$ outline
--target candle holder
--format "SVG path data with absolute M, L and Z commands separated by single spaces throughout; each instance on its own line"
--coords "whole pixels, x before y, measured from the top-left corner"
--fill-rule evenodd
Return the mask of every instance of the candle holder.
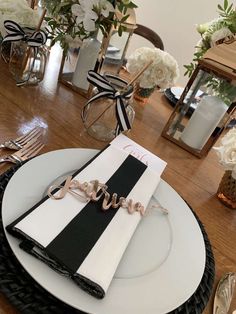
M 200 158 L 206 155 L 219 137 L 230 118 L 236 106 L 236 49 L 236 41 L 229 43 L 224 43 L 209 49 L 204 56 L 199 62 L 196 68 L 186 86 L 174 110 L 162 132 L 162 136 L 170 140 L 191 153 Z M 190 106 L 196 108 L 190 117 L 189 110 Z
M 131 129 L 135 116 L 135 112 L 131 105 L 133 90 L 133 86 L 131 85 L 124 79 L 119 76 L 107 73 L 102 76 L 93 71 L 89 71 L 88 78 L 90 82 L 96 86 L 93 91 L 93 96 L 84 107 L 82 111 L 82 120 L 87 133 L 95 139 L 107 142 L 115 138 L 119 133 L 128 131 Z
M 219 187 L 217 192 L 217 196 L 220 201 L 228 207 L 233 208 L 231 209 L 236 209 L 236 180 L 232 175 L 232 171 L 228 170 L 224 172 L 224 175 L 219 185 Z
M 104 35 L 100 30 L 92 37 L 84 41 L 80 47 L 73 48 L 69 48 L 67 55 L 63 55 L 59 75 L 59 81 L 87 98 L 91 97 L 93 88 L 87 80 L 88 71 L 93 70 L 99 73 L 109 72 L 117 75 L 124 63 L 125 56 L 129 42 L 136 26 L 135 10 L 129 8 L 126 13 L 129 17 L 121 23 L 122 29 L 122 36 L 120 33 L 120 27 L 112 25 L 108 33 Z M 120 21 L 124 16 L 117 9 L 115 13 Z
M 128 8 L 126 14 L 129 16 L 121 23 L 122 29 L 122 36 L 120 36 L 119 31 L 119 27 L 113 25 L 111 29 L 109 44 L 107 48 L 101 71 L 103 73 L 108 71 L 113 74 L 118 75 L 120 71 L 126 62 L 126 54 L 130 41 L 136 27 L 137 29 L 135 9 Z M 118 9 L 115 13 L 119 20 L 122 20 L 123 16 Z

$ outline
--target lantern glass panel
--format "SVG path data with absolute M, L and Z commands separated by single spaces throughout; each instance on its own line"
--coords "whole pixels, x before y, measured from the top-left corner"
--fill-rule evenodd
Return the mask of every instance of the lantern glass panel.
M 232 102 L 236 99 L 236 86 L 231 82 L 225 78 L 220 77 L 211 71 L 199 68 L 195 72 L 188 83 L 181 96 L 174 111 L 163 132 L 163 136 L 165 136 L 182 146 L 186 149 L 199 156 L 208 151 L 221 132 L 225 123 L 229 116 L 229 110 L 232 106 Z
M 127 31 L 123 31 L 122 36 L 119 36 L 118 31 L 114 30 L 111 35 L 110 41 L 106 53 L 104 63 L 103 61 L 102 71 L 109 71 L 115 73 L 119 73 L 119 72 L 121 68 L 124 63 L 124 60 L 129 41 L 131 34 L 131 33 Z

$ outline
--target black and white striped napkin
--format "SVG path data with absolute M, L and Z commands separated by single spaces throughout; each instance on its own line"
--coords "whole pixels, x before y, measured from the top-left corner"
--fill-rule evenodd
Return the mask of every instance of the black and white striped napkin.
M 20 245 L 23 249 L 39 258 L 58 271 L 69 276 L 82 288 L 97 298 L 103 298 L 110 284 L 120 260 L 141 218 L 139 211 L 131 214 L 124 208 L 111 208 L 105 212 L 101 210 L 101 201 L 84 203 L 68 192 L 62 200 L 56 200 L 46 197 L 7 227 L 7 231 L 22 240 Z M 146 208 L 160 180 L 160 176 L 140 161 L 126 152 L 109 146 L 74 174 L 74 178 L 82 182 L 87 182 L 96 179 L 107 185 L 109 194 L 117 193 L 119 197 L 123 197 L 139 202 Z

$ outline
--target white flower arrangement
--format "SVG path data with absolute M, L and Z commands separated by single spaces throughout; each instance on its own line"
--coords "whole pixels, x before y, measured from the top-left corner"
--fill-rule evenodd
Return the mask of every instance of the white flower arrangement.
M 220 164 L 224 167 L 225 170 L 229 170 L 232 171 L 232 176 L 235 180 L 236 178 L 236 128 L 233 128 L 227 132 L 225 136 L 221 139 L 221 146 L 217 147 L 214 147 L 218 155 Z
M 109 1 L 105 0 L 80 0 L 80 2 L 78 3 L 73 4 L 71 7 L 72 15 L 73 13 L 76 17 L 76 22 L 78 25 L 82 23 L 86 32 L 92 32 L 96 30 L 96 26 L 95 23 L 99 18 L 97 11 L 102 16 L 106 18 L 108 18 L 109 14 L 114 11 L 114 7 L 113 6 Z M 94 7 L 98 8 L 96 9 L 98 10 L 94 10 Z
M 138 73 L 148 62 L 153 61 L 151 65 L 145 70 L 138 80 L 139 86 L 142 88 L 153 88 L 157 86 L 162 89 L 169 88 L 175 84 L 179 76 L 179 68 L 176 60 L 168 53 L 157 48 L 142 47 L 134 51 L 134 53 L 129 56 L 126 67 L 129 73 L 134 74 Z
M 0 33 L 3 38 L 6 34 L 6 31 L 4 27 L 4 21 L 7 20 L 12 20 L 19 24 L 22 27 L 32 27 L 32 28 L 36 27 L 38 23 L 39 17 L 36 11 L 30 8 L 26 0 L 1 0 L 0 3 Z
M 190 64 L 184 66 L 186 70 L 185 75 L 188 75 L 190 77 L 197 66 L 199 61 L 203 58 L 204 54 L 211 48 L 228 40 L 233 38 L 236 33 L 236 11 L 234 7 L 233 3 L 229 4 L 228 0 L 224 0 L 223 5 L 224 6 L 218 5 L 219 17 L 207 23 L 197 25 L 196 30 L 200 34 L 201 38 L 196 45 L 193 60 Z M 221 99 L 229 106 L 234 100 L 236 96 L 236 88 L 229 83 L 225 80 L 217 78 L 213 74 L 206 79 L 205 87 Z
M 72 39 L 76 39 L 78 42 L 95 35 L 100 29 L 104 35 L 108 34 L 112 25 L 114 25 L 117 29 L 120 36 L 125 29 L 123 24 L 129 16 L 128 9 L 132 9 L 138 7 L 130 0 L 55 0 L 42 0 L 47 10 L 47 16 L 45 19 L 48 23 L 50 33 L 53 38 L 52 43 L 59 42 L 64 51 L 65 55 L 72 43 Z M 118 16 L 117 12 L 121 13 L 122 17 Z M 68 42 L 68 36 L 70 37 Z
M 187 70 L 186 74 L 187 74 L 191 75 L 196 66 L 196 62 L 201 59 L 206 51 L 210 48 L 216 45 L 225 39 L 233 36 L 233 34 L 226 22 L 224 18 L 220 17 L 218 18 L 213 20 L 207 23 L 197 25 L 196 29 L 201 36 L 201 38 L 198 42 L 195 48 L 195 50 L 194 59 L 195 63 L 191 63 L 189 66 L 185 66 Z

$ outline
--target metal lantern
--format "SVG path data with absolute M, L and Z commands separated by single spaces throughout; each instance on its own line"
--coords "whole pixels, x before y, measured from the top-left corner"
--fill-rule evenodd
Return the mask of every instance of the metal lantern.
M 92 87 L 87 80 L 87 74 L 89 70 L 94 70 L 100 72 L 103 60 L 104 60 L 107 47 L 109 43 L 110 36 L 109 34 L 103 37 L 101 41 L 98 38 L 96 33 L 94 36 L 88 39 L 83 42 L 81 47 L 76 47 L 76 40 L 73 44 L 73 46 L 68 49 L 67 55 L 63 55 L 59 75 L 59 81 L 85 97 L 90 98 L 92 91 Z
M 76 41 L 73 42 L 73 47 L 69 48 L 67 55 L 63 55 L 59 76 L 59 81 L 86 97 L 91 98 L 92 87 L 87 80 L 87 74 L 89 70 L 93 70 L 99 73 L 107 72 L 118 73 L 123 63 L 129 40 L 135 28 L 135 14 L 134 9 L 131 9 L 126 12 L 129 16 L 122 25 L 123 27 L 123 31 L 120 37 L 118 33 L 118 26 L 116 29 L 113 25 L 108 34 L 104 35 L 100 31 L 92 37 L 84 41 L 81 47 L 76 47 Z M 117 10 L 116 15 L 121 19 L 123 18 Z
M 125 59 L 130 40 L 136 27 L 136 17 L 134 9 L 128 9 L 126 14 L 130 16 L 121 24 L 123 29 L 122 36 L 119 35 L 119 27 L 112 27 L 109 42 L 102 67 L 102 72 L 108 71 L 114 74 L 118 74 L 120 70 L 125 63 Z M 121 20 L 122 16 L 118 10 L 115 15 Z
M 206 155 L 219 137 L 227 123 L 231 120 L 232 115 L 236 108 L 236 40 L 229 43 L 224 43 L 209 49 L 205 54 L 202 60 L 199 61 L 198 65 L 187 84 L 174 110 L 162 132 L 162 136 L 168 139 L 200 158 Z

